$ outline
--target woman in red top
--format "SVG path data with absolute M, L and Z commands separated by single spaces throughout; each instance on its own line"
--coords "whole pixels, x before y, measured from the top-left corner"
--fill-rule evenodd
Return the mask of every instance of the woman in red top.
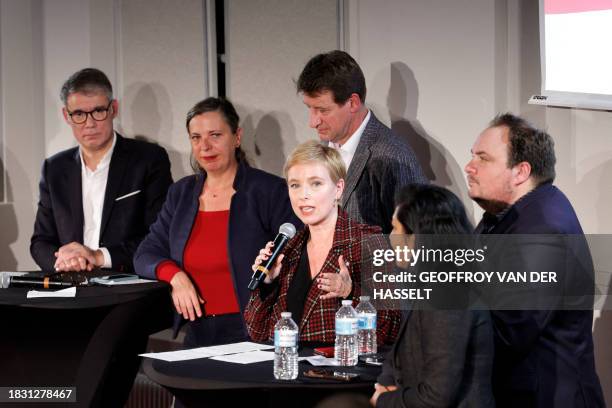
M 276 235 L 281 224 L 291 222 L 299 226 L 299 222 L 291 212 L 285 180 L 249 166 L 240 147 L 242 140 L 242 129 L 238 126 L 239 118 L 232 104 L 227 99 L 207 98 L 194 106 L 187 115 L 186 124 L 192 149 L 192 161 L 197 174 L 183 178 L 170 187 L 166 201 L 156 221 L 138 249 L 134 261 L 136 272 L 144 277 L 168 281 L 172 288 L 172 299 L 176 310 L 185 320 L 189 320 L 185 341 L 187 345 L 200 346 L 233 342 L 248 339 L 242 315 L 249 298 L 248 282 L 251 276 L 250 265 L 261 247 Z
M 183 269 L 170 260 L 157 265 L 157 274 L 159 279 L 167 281 L 172 285 L 172 298 L 177 311 L 190 320 L 203 316 L 200 305 L 206 300 L 206 310 L 208 315 L 220 315 L 240 313 L 230 274 L 227 252 L 227 230 L 231 197 L 235 193 L 233 186 L 238 167 L 235 151 L 241 146 L 242 129 L 238 128 L 233 132 L 221 109 L 202 113 L 198 115 L 188 114 L 187 126 L 192 149 L 192 157 L 207 176 L 201 193 L 198 198 L 199 208 L 188 240 L 184 250 Z

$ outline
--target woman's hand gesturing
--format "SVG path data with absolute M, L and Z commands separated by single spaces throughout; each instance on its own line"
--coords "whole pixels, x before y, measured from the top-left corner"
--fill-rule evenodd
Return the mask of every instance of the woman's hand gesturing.
M 352 288 L 352 280 L 348 268 L 348 262 L 345 262 L 343 256 L 339 255 L 338 261 L 340 269 L 340 273 L 322 273 L 320 277 L 317 279 L 318 287 L 327 293 L 319 298 L 323 299 L 329 299 L 338 297 L 345 298 L 350 295 Z

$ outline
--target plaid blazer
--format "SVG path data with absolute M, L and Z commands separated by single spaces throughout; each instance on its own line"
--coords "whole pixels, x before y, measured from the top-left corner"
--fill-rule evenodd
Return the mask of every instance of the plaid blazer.
M 274 339 L 274 326 L 280 318 L 281 312 L 286 310 L 288 289 L 299 263 L 301 255 L 309 236 L 309 231 L 306 225 L 287 245 L 283 252 L 285 256 L 280 274 L 272 285 L 272 289 L 266 288 L 262 291 L 261 287 L 252 292 L 244 314 L 249 336 L 255 341 L 266 341 Z M 368 235 L 380 233 L 380 228 L 352 222 L 344 211 L 339 210 L 332 246 L 319 273 L 339 273 L 338 258 L 341 254 L 349 264 L 349 271 L 352 281 L 352 297 L 356 307 L 361 291 L 361 271 L 360 267 L 362 239 Z M 311 341 L 331 343 L 335 342 L 335 315 L 341 304 L 341 298 L 320 300 L 320 296 L 326 293 L 313 284 L 310 288 L 305 302 L 302 319 L 299 325 L 299 341 Z M 379 311 L 377 318 L 377 340 L 378 344 L 393 343 L 398 333 L 401 317 L 399 311 Z

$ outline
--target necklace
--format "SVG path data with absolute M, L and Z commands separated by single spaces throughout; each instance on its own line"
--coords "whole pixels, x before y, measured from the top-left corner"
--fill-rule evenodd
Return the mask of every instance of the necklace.
M 213 197 L 211 198 L 216 198 L 227 192 L 228 190 L 232 188 L 233 184 L 232 182 L 232 184 L 228 184 L 224 186 L 217 188 L 214 189 L 207 185 L 205 185 L 204 192 L 204 193 L 208 193 Z

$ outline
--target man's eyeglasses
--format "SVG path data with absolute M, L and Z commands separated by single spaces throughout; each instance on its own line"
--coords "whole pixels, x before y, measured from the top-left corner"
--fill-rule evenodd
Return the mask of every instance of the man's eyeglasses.
M 91 111 L 83 111 L 79 110 L 72 112 L 68 112 L 69 117 L 70 115 L 71 121 L 75 124 L 81 124 L 87 122 L 87 116 L 90 115 L 96 121 L 103 121 L 108 117 L 108 113 L 111 107 L 112 99 L 106 108 L 97 108 Z

